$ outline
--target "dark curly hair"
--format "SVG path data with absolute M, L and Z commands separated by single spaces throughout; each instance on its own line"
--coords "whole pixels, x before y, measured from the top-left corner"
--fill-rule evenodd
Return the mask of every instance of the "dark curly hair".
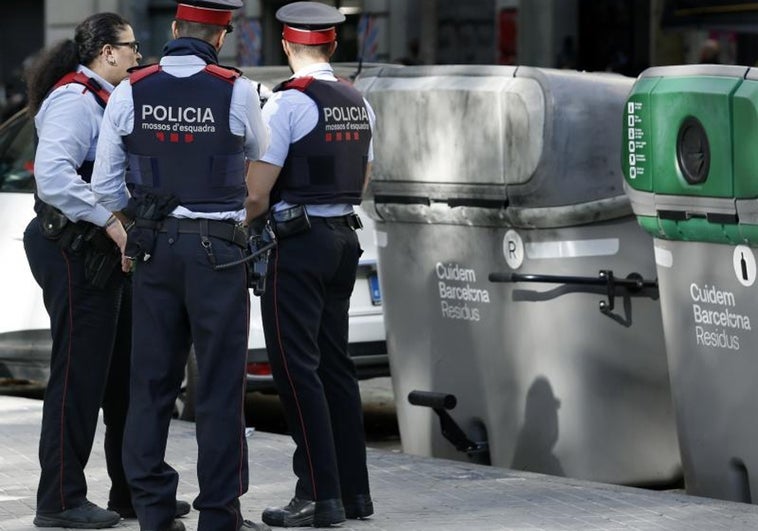
M 25 76 L 27 85 L 28 101 L 28 109 L 32 116 L 36 114 L 43 100 L 58 80 L 68 73 L 74 71 L 79 64 L 89 66 L 98 57 L 103 46 L 118 41 L 118 34 L 131 24 L 119 14 L 106 12 L 92 15 L 83 21 L 76 27 L 74 39 L 66 39 L 41 52 L 27 71 Z

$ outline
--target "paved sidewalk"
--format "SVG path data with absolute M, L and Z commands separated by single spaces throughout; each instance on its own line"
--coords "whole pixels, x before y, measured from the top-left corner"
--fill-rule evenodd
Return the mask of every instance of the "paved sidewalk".
M 339 528 L 345 531 L 454 530 L 680 530 L 758 530 L 758 506 L 720 501 L 672 493 L 650 491 L 527 473 L 444 460 L 424 458 L 380 450 L 369 450 L 369 462 L 376 516 L 366 521 L 349 521 Z M 37 449 L 42 402 L 29 399 L 0 396 L 0 531 L 32 530 L 36 484 L 38 476 Z M 261 511 L 268 505 L 286 503 L 292 495 L 295 481 L 289 468 L 293 445 L 287 436 L 256 432 L 249 438 L 251 466 L 251 489 L 242 499 L 244 517 L 260 521 Z M 198 491 L 194 467 L 196 451 L 193 424 L 174 420 L 172 424 L 167 460 L 180 472 L 179 497 L 191 501 Z M 88 470 L 90 499 L 101 505 L 105 503 L 108 484 L 102 449 L 102 433 L 100 429 Z M 198 513 L 194 510 L 183 520 L 190 531 L 196 529 Z M 119 531 L 140 529 L 135 520 L 126 520 L 116 527 Z

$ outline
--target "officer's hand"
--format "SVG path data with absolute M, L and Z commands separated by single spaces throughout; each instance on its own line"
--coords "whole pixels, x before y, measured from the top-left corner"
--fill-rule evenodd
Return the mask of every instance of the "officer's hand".
M 263 232 L 267 222 L 267 215 L 262 215 L 253 219 L 248 222 L 248 231 L 251 236 L 258 236 Z
M 121 259 L 122 266 L 122 270 L 125 274 L 133 271 L 135 266 L 135 258 L 126 256 L 122 254 L 122 261 Z
M 127 234 L 121 222 L 116 219 L 115 221 L 109 224 L 105 227 L 106 234 L 114 241 L 123 255 L 126 246 Z

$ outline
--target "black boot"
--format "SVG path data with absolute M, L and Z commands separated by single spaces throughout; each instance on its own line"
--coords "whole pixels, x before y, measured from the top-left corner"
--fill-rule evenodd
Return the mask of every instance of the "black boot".
M 34 525 L 38 527 L 56 527 L 82 529 L 98 529 L 111 527 L 119 523 L 121 518 L 118 513 L 101 508 L 89 501 L 85 501 L 82 505 L 69 509 L 55 513 L 37 513 L 34 519 Z
M 326 527 L 345 521 L 345 512 L 341 500 L 335 499 L 315 501 L 302 499 L 294 497 L 287 506 L 283 507 L 265 509 L 262 515 L 263 522 L 269 525 L 279 527 L 296 527 L 303 526 Z

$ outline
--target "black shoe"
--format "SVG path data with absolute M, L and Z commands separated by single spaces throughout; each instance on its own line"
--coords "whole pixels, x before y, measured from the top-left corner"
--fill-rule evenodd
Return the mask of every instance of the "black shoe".
M 186 531 L 185 525 L 180 521 L 178 520 L 173 520 L 169 527 L 164 529 L 163 531 Z
M 287 506 L 267 508 L 263 511 L 262 516 L 263 522 L 271 526 L 284 527 L 309 526 L 312 524 L 315 511 L 315 502 L 311 500 L 302 500 L 294 496 Z
M 348 497 L 342 499 L 345 512 L 346 518 L 351 519 L 362 519 L 371 516 L 374 512 L 373 504 L 370 495 L 366 494 L 360 494 Z
M 343 522 L 346 520 L 344 508 L 341 499 L 331 499 L 327 500 L 315 501 L 315 512 L 312 525 L 314 527 L 326 527 Z
M 56 513 L 36 513 L 33 523 L 36 527 L 56 527 L 82 529 L 98 529 L 112 527 L 120 522 L 121 516 L 116 512 L 101 508 L 89 501 L 85 501 L 82 505 Z
M 184 524 L 180 521 L 176 520 L 172 520 L 171 524 L 167 527 L 162 529 L 161 531 L 186 531 Z M 143 529 L 142 531 L 148 531 Z
M 108 502 L 108 510 L 118 512 L 122 518 L 127 519 L 133 519 L 137 518 L 136 512 L 132 506 L 119 506 Z M 176 503 L 175 518 L 181 517 L 186 515 L 191 511 L 191 506 L 188 502 L 181 500 L 177 500 Z
M 177 518 L 182 517 L 190 513 L 191 507 L 190 503 L 182 500 L 177 500 L 176 502 L 175 517 Z
M 298 527 L 302 526 L 325 527 L 345 521 L 345 512 L 341 500 L 337 499 L 324 500 L 315 502 L 311 500 L 305 500 L 295 497 L 284 507 L 265 509 L 262 515 L 262 521 L 271 526 L 280 527 Z
M 271 531 L 270 527 L 264 523 L 256 523 L 248 520 L 244 520 L 242 525 L 239 527 L 239 531 Z

